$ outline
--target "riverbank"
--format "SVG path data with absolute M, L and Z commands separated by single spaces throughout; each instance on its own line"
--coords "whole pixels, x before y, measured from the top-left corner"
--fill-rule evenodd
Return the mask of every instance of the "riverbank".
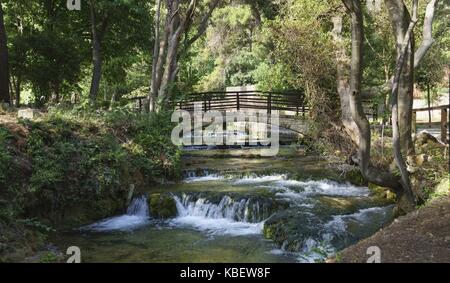
M 121 110 L 107 112 L 61 109 L 43 113 L 39 118 L 31 120 L 17 119 L 17 112 L 3 112 L 0 119 L 0 261 L 22 261 L 25 257 L 32 256 L 38 251 L 46 249 L 47 237 L 56 231 L 88 224 L 93 221 L 123 212 L 133 192 L 164 180 L 178 178 L 180 161 L 178 148 L 170 142 L 171 125 L 169 116 L 161 115 L 149 116 Z
M 450 194 L 431 201 L 426 205 L 406 215 L 396 218 L 393 223 L 366 239 L 361 241 L 354 245 L 349 247 L 338 253 L 336 257 L 330 260 L 330 262 L 356 263 L 364 263 L 368 260 L 367 249 L 372 246 L 379 247 L 381 252 L 381 262 L 386 263 L 446 263 L 450 262 Z M 447 181 L 447 190 L 449 189 Z

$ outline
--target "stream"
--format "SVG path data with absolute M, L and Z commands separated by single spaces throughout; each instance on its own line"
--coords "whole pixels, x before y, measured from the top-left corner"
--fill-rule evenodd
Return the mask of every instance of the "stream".
M 250 158 L 235 151 L 212 155 L 204 150 L 187 154 L 183 159 L 184 176 L 182 181 L 155 186 L 137 194 L 123 214 L 99 221 L 59 235 L 57 245 L 63 249 L 69 246 L 78 246 L 81 250 L 83 262 L 231 262 L 235 263 L 286 262 L 320 262 L 344 248 L 374 233 L 392 221 L 392 203 L 372 193 L 367 187 L 353 185 L 348 182 L 336 181 L 339 172 L 315 156 L 286 154 L 275 158 Z

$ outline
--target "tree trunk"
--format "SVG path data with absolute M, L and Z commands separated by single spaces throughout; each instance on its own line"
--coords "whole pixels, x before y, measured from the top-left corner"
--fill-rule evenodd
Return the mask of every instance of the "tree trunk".
M 149 96 L 149 103 L 148 110 L 157 110 L 164 105 L 165 101 L 171 98 L 171 93 L 170 88 L 175 81 L 179 70 L 178 59 L 187 49 L 191 45 L 205 33 L 207 27 L 208 21 L 214 10 L 218 6 L 219 0 L 214 0 L 209 3 L 209 9 L 203 17 L 196 33 L 192 38 L 187 38 L 189 29 L 194 18 L 198 0 L 190 0 L 189 4 L 183 17 L 180 13 L 180 0 L 166 0 L 166 7 L 167 11 L 163 38 L 159 38 L 160 10 L 160 3 L 156 2 L 157 8 L 157 13 L 155 23 L 155 36 L 156 40 L 153 52 L 152 78 L 151 89 Z M 184 48 L 180 48 L 181 39 L 184 34 L 185 42 Z M 156 50 L 159 46 L 159 51 Z
M 392 189 L 396 194 L 399 202 L 403 202 L 404 198 L 404 190 L 399 178 L 387 171 L 383 171 L 378 168 L 373 166 L 370 161 L 371 151 L 371 131 L 369 122 L 364 112 L 361 96 L 361 85 L 363 69 L 363 14 L 360 1 L 356 0 L 343 0 L 348 12 L 351 16 L 352 41 L 350 71 L 350 79 L 349 90 L 347 94 L 349 97 L 351 111 L 353 120 L 357 125 L 359 137 L 358 160 L 360 170 L 365 179 L 374 184 Z M 403 211 L 411 210 L 412 207 L 410 202 L 406 202 L 402 207 Z
M 92 57 L 93 67 L 91 83 L 89 97 L 91 104 L 95 104 L 98 94 L 102 73 L 101 43 L 107 24 L 107 15 L 104 16 L 101 25 L 100 30 L 97 29 L 97 21 L 95 13 L 95 1 L 91 0 L 90 3 L 91 32 L 92 34 Z
M 161 5 L 161 0 L 157 0 L 156 5 L 155 29 L 155 38 L 153 54 L 152 61 L 152 76 L 149 95 L 148 98 L 148 106 L 145 108 L 150 112 L 155 112 L 155 105 L 157 93 L 156 90 L 156 81 L 158 65 L 158 60 L 160 53 L 165 51 L 160 50 L 161 43 L 160 42 L 160 27 Z
M 176 75 L 177 65 L 178 47 L 180 42 L 180 38 L 185 27 L 185 25 L 188 20 L 187 18 L 182 22 L 180 17 L 179 8 L 179 0 L 172 0 L 171 3 L 170 11 L 174 11 L 170 21 L 169 32 L 168 46 L 165 64 L 165 68 L 160 87 L 158 95 L 158 104 L 164 103 L 162 102 L 167 99 L 168 93 L 168 89 L 173 81 Z M 196 1 L 191 1 L 192 3 Z
M 431 121 L 432 123 L 431 114 L 431 105 L 430 90 L 430 86 L 431 85 L 427 84 L 427 99 L 428 109 L 429 123 L 428 127 L 431 128 Z
M 349 85 L 349 81 L 347 75 L 349 71 L 349 59 L 346 53 L 346 48 L 344 42 L 342 38 L 342 16 L 332 18 L 334 27 L 332 34 L 336 46 L 337 74 L 337 90 L 339 95 L 341 108 L 341 120 L 345 131 L 354 143 L 355 145 L 359 145 L 359 135 L 356 123 L 354 122 L 350 108 Z
M 411 49 L 411 42 L 414 36 L 413 30 L 417 21 L 417 16 L 418 0 L 413 0 L 413 16 L 409 23 L 406 31 L 403 35 L 404 37 L 399 49 L 396 65 L 396 73 L 394 77 L 391 95 L 392 121 L 393 137 L 392 135 L 393 143 L 393 147 L 394 159 L 401 176 L 401 182 L 405 198 L 407 203 L 415 204 L 415 200 L 412 191 L 412 187 L 406 163 L 402 153 L 402 146 L 405 146 L 405 143 L 402 143 L 402 129 L 400 123 L 405 116 L 401 116 L 401 102 L 400 93 L 402 81 L 404 78 L 404 68 L 413 68 L 414 54 Z M 412 106 L 411 109 L 411 119 L 402 122 L 408 122 L 411 128 L 412 114 Z M 408 153 L 410 151 L 404 150 Z M 412 55 L 412 61 L 411 58 L 411 53 Z
M 345 91 L 346 81 L 340 77 L 338 84 L 341 93 L 348 96 L 353 120 L 357 125 L 359 137 L 358 160 L 361 172 L 365 179 L 377 185 L 393 189 L 397 195 L 398 204 L 401 210 L 406 211 L 414 209 L 415 200 L 412 193 L 410 180 L 405 161 L 402 155 L 402 148 L 406 148 L 406 152 L 413 151 L 411 133 L 413 74 L 414 68 L 420 61 L 424 53 L 419 60 L 414 61 L 414 38 L 413 29 L 417 20 L 417 6 L 418 0 L 414 0 L 412 20 L 402 0 L 386 0 L 397 43 L 397 66 L 396 73 L 386 86 L 391 86 L 391 99 L 394 159 L 400 172 L 400 178 L 387 171 L 381 171 L 370 163 L 371 136 L 369 123 L 363 109 L 361 99 L 361 84 L 363 69 L 363 14 L 360 0 L 342 0 L 348 12 L 351 16 L 352 34 L 352 48 L 350 70 L 350 80 L 348 91 Z M 430 32 L 437 0 L 431 0 L 427 6 L 427 14 L 424 25 L 424 40 L 431 41 L 425 38 L 426 31 Z M 345 74 L 345 69 L 339 70 L 344 61 L 338 63 L 338 78 Z M 341 33 L 335 26 L 335 32 Z M 422 46 L 427 45 L 427 42 L 422 42 Z M 342 102 L 341 107 L 346 107 Z
M 398 99 L 399 131 L 401 148 L 405 151 L 406 154 L 410 154 L 414 152 L 414 148 L 412 140 L 412 125 L 411 125 L 413 101 L 414 77 L 414 35 L 413 33 L 407 47 L 407 52 L 405 55 L 405 60 L 401 75 L 398 84 Z M 392 25 L 396 42 L 397 59 L 401 56 L 402 48 L 411 20 L 411 17 L 406 6 L 402 0 L 385 0 L 386 5 L 390 16 L 391 25 Z
M 2 1 L 0 0 L 0 103 L 6 103 L 10 104 L 11 103 L 9 87 L 9 64 L 8 60 L 7 37 L 5 28 L 3 16 Z

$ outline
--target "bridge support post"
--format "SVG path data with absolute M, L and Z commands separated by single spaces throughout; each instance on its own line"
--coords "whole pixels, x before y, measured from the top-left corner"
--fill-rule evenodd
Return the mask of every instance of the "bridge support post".
M 240 99 L 239 92 L 236 93 L 236 98 L 237 110 L 240 110 Z
M 447 113 L 447 109 L 446 107 L 442 107 L 441 110 L 441 139 L 443 143 L 447 143 L 447 134 L 448 128 Z

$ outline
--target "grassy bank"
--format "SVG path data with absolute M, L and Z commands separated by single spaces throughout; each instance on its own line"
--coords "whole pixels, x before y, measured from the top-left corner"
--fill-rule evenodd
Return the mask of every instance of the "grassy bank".
M 14 119 L 15 112 L 3 113 L 2 117 L 9 117 L 0 123 L 0 261 L 20 260 L 41 248 L 48 234 L 57 229 L 64 229 L 78 226 L 122 211 L 132 188 L 137 190 L 166 179 L 176 179 L 179 174 L 180 155 L 178 149 L 170 142 L 171 125 L 169 116 L 164 114 L 144 115 L 123 110 L 117 110 L 109 112 L 61 109 L 53 109 L 35 121 Z

